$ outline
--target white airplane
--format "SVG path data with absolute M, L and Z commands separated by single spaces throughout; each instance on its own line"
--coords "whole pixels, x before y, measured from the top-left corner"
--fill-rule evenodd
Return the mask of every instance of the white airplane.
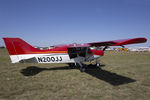
M 19 38 L 3 38 L 4 41 L 7 49 L 9 53 L 12 63 L 51 63 L 65 63 L 69 64 L 70 67 L 74 67 L 78 65 L 80 69 L 81 72 L 83 72 L 87 69 L 86 68 L 83 63 L 84 62 L 91 61 L 95 59 L 96 59 L 96 65 L 98 66 L 100 65 L 97 60 L 99 58 L 103 56 L 104 54 L 105 49 L 109 46 L 121 46 L 131 44 L 139 43 L 143 43 L 147 41 L 147 39 L 145 38 L 138 38 L 126 39 L 109 41 L 99 42 L 88 43 L 78 44 L 59 45 L 55 45 L 53 48 L 45 50 L 41 50 L 34 47 Z M 98 47 L 102 47 L 100 46 L 104 46 L 103 50 L 98 50 Z M 90 47 L 96 47 L 96 49 L 90 49 Z

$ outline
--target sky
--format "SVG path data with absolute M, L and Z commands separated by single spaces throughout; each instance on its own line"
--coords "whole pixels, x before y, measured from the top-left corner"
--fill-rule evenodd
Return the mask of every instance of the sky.
M 85 43 L 103 41 L 140 37 L 144 37 L 148 39 L 147 43 L 141 44 L 131 46 L 150 46 L 150 0 L 0 0 L 0 46 L 4 44 L 1 37 L 19 37 L 21 38 L 30 44 L 36 46 L 48 46 L 57 44 L 80 43 Z

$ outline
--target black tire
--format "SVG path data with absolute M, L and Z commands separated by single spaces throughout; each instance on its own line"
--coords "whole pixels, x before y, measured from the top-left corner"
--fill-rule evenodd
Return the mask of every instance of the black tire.
M 87 70 L 85 69 L 87 68 L 83 67 L 81 69 L 80 67 L 80 72 L 85 72 Z
M 75 64 L 76 63 L 69 63 L 68 66 L 69 64 L 69 68 L 74 69 L 76 67 Z

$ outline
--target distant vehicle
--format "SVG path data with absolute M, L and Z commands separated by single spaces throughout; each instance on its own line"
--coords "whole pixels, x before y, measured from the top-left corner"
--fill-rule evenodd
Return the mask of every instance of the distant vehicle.
M 128 51 L 128 48 L 118 48 L 119 51 Z
M 69 64 L 70 67 L 74 67 L 79 66 L 81 72 L 84 72 L 86 69 L 85 65 L 82 63 L 86 61 L 91 61 L 95 59 L 96 59 L 96 66 L 98 66 L 100 65 L 97 59 L 104 55 L 104 51 L 106 50 L 108 46 L 121 46 L 131 44 L 139 43 L 143 43 L 147 41 L 147 39 L 145 38 L 138 38 L 126 39 L 109 41 L 99 42 L 88 43 L 78 44 L 74 43 L 74 44 L 63 45 L 59 45 L 53 46 L 53 48 L 45 50 L 42 50 L 35 48 L 19 38 L 3 38 L 4 41 L 7 49 L 9 53 L 12 63 L 24 63 L 28 62 L 33 63 L 65 63 Z M 102 46 L 104 46 L 105 47 L 101 50 L 97 49 Z M 92 49 L 89 48 L 92 47 L 96 47 Z

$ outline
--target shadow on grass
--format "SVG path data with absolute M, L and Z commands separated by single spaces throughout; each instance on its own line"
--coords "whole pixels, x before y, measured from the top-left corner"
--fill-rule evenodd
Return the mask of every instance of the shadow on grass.
M 86 73 L 92 76 L 97 78 L 98 79 L 102 80 L 109 83 L 110 84 L 115 86 L 131 83 L 136 81 L 136 80 L 120 75 L 119 75 L 115 73 L 110 72 L 97 67 L 91 69 L 89 65 L 88 67 L 90 68 L 87 68 Z
M 62 67 L 48 68 L 40 68 L 36 66 L 30 66 L 25 69 L 22 69 L 21 72 L 24 76 L 33 76 L 43 71 L 49 70 L 47 71 L 54 70 L 70 70 L 69 67 L 66 66 Z
M 88 65 L 87 68 L 86 72 L 84 72 L 92 76 L 97 78 L 98 79 L 102 80 L 109 83 L 110 84 L 116 86 L 126 84 L 133 82 L 137 81 L 136 80 L 120 75 L 119 75 L 115 73 L 110 72 L 102 69 L 101 68 L 90 65 Z M 36 66 L 30 66 L 25 69 L 22 69 L 21 72 L 24 76 L 33 76 L 43 71 L 49 70 L 47 71 L 56 70 L 69 70 L 71 69 L 67 66 L 62 67 L 48 68 L 40 68 Z M 103 67 L 106 65 L 102 65 L 99 67 Z

